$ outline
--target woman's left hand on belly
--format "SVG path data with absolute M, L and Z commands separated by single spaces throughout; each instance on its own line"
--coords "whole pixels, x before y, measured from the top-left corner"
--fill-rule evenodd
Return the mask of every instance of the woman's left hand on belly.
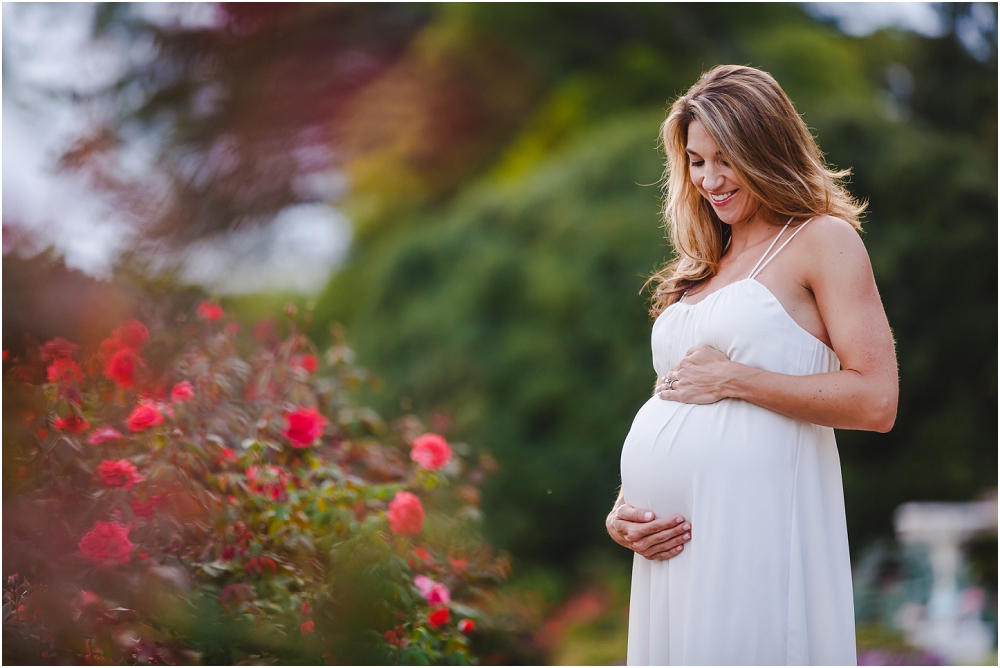
M 610 536 L 619 544 L 651 560 L 665 560 L 680 554 L 685 543 L 691 540 L 691 525 L 680 515 L 665 519 L 655 519 L 653 512 L 638 509 L 626 503 L 622 503 L 615 506 L 606 521 L 606 527 Z
M 666 378 L 657 380 L 656 393 L 660 399 L 691 404 L 712 404 L 728 397 L 724 390 L 726 382 L 732 378 L 735 364 L 726 354 L 709 345 L 700 345 L 690 349 L 678 365 L 669 371 Z

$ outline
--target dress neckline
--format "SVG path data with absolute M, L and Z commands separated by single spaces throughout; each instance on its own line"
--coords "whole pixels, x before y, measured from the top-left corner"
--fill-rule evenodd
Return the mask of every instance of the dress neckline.
M 778 308 L 788 321 L 797 329 L 827 350 L 836 355 L 836 352 L 829 346 L 795 321 L 771 290 L 766 286 L 755 278 L 748 277 L 728 284 L 716 290 L 698 302 L 692 304 L 688 304 L 678 301 L 663 311 L 660 315 L 663 316 L 676 306 L 683 306 L 689 309 L 696 308 L 713 297 L 721 293 L 734 286 L 749 282 L 759 285 L 764 291 L 770 299 L 774 301 Z
M 776 244 L 790 225 L 795 216 L 791 216 L 786 223 L 775 237 L 754 266 L 746 278 L 732 282 L 710 293 L 694 304 L 684 304 L 687 306 L 695 306 L 705 301 L 715 294 L 732 285 L 748 280 L 755 279 L 763 270 L 794 238 L 797 234 L 816 218 L 815 215 L 796 227 L 792 233 L 773 254 L 769 254 Z M 684 303 L 681 301 L 687 294 L 686 290 L 676 303 Z

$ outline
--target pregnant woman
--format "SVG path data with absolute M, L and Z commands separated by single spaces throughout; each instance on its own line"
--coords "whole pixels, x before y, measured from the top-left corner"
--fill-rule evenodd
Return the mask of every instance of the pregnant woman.
M 635 551 L 629 616 L 628 664 L 855 664 L 856 658 L 852 585 L 840 465 L 833 428 L 889 431 L 895 419 L 898 389 L 894 344 L 859 231 L 862 208 L 839 182 L 848 173 L 829 170 L 811 134 L 776 81 L 768 74 L 750 67 L 720 66 L 707 73 L 674 104 L 661 132 L 667 155 L 666 223 L 677 257 L 650 280 L 657 286 L 653 304 L 652 352 L 657 381 L 655 394 L 638 412 L 622 449 L 622 491 L 606 523 L 613 540 Z

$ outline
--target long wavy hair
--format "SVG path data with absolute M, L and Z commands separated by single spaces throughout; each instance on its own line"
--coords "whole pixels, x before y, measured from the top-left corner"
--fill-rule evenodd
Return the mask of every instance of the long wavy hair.
M 675 101 L 660 131 L 666 157 L 663 209 L 664 225 L 675 252 L 674 258 L 650 277 L 644 287 L 655 286 L 650 309 L 654 318 L 683 295 L 685 291 L 715 275 L 731 234 L 731 226 L 722 222 L 691 180 L 686 149 L 689 124 L 697 119 L 704 127 L 747 190 L 760 201 L 763 207 L 783 217 L 807 218 L 822 214 L 837 216 L 861 230 L 860 217 L 866 206 L 852 197 L 843 184 L 850 171 L 829 168 L 815 140 L 784 91 L 770 74 L 752 67 L 724 65 L 704 73 L 695 85 Z

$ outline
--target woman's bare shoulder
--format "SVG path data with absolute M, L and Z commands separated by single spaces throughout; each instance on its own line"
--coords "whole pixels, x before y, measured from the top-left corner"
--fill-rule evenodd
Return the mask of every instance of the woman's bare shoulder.
M 841 262 L 851 263 L 860 260 L 868 261 L 868 254 L 858 230 L 847 221 L 832 215 L 820 215 L 811 220 L 807 228 L 802 230 L 802 248 L 814 263 Z
M 872 272 L 870 259 L 863 241 L 857 229 L 847 221 L 832 215 L 820 215 L 813 219 L 801 235 L 802 241 L 798 254 L 800 259 L 804 260 L 807 273 L 812 281 L 827 279 L 841 280 L 846 279 L 860 279 L 866 282 L 871 276 Z

